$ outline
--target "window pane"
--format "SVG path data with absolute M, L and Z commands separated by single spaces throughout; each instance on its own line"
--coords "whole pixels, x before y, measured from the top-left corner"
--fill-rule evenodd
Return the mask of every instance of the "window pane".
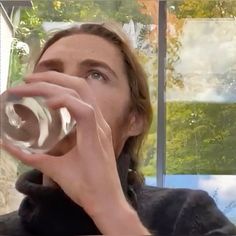
M 236 150 L 236 44 L 236 32 L 236 1 L 193 1 L 168 1 L 167 61 L 166 76 L 167 138 L 166 143 L 167 147 L 166 154 L 166 186 L 198 188 L 206 190 L 216 199 L 219 206 L 236 223 L 236 174 L 236 160 L 235 156 Z

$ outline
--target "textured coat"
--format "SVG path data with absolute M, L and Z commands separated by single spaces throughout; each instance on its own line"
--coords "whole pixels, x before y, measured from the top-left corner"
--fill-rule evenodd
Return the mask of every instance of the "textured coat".
M 213 200 L 206 192 L 198 190 L 180 189 L 169 189 L 144 186 L 135 190 L 127 186 L 127 196 L 133 195 L 136 199 L 136 209 L 144 225 L 155 235 L 165 236 L 204 235 L 210 236 L 215 235 L 236 235 L 236 228 L 223 214 L 217 207 Z M 72 202 L 60 189 L 55 189 L 41 185 L 42 179 L 42 174 L 37 171 L 31 171 L 21 176 L 16 185 L 18 190 L 26 195 L 18 211 L 6 215 L 0 216 L 0 235 L 15 236 L 33 236 L 37 235 L 44 236 L 57 236 L 88 235 L 101 234 L 94 223 L 81 207 Z

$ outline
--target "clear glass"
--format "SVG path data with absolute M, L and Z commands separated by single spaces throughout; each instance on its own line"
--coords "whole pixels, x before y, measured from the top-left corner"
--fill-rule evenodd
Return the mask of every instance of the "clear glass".
M 9 142 L 19 147 L 23 150 L 32 153 L 45 153 L 49 151 L 62 139 L 71 131 L 75 124 L 75 122 L 70 115 L 67 109 L 63 108 L 56 110 L 51 109 L 46 106 L 42 97 L 18 97 L 7 92 L 5 92 L 1 95 L 0 110 L 1 117 L 0 122 L 0 136 L 3 141 Z

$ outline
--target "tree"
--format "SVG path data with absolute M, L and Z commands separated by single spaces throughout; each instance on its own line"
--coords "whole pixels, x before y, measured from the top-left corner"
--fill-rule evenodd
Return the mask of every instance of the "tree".
M 235 117 L 236 104 L 204 103 L 199 103 L 175 101 L 167 101 L 166 134 L 167 138 L 166 143 L 167 147 L 166 152 L 166 170 L 167 174 L 235 174 L 236 170 L 235 147 L 235 135 L 236 121 Z M 186 85 L 183 79 L 183 75 L 176 72 L 175 68 L 180 59 L 179 53 L 182 46 L 180 40 L 183 33 L 183 26 L 185 22 L 185 18 L 202 18 L 235 17 L 236 13 L 236 2 L 232 1 L 212 0 L 213 1 L 199 0 L 184 0 L 182 1 L 168 1 L 168 19 L 167 42 L 166 86 L 167 92 L 171 89 L 178 89 L 180 92 L 184 90 Z M 235 85 L 234 74 L 231 68 L 226 74 L 218 75 L 227 78 L 227 86 L 223 86 L 228 90 L 234 91 Z M 147 175 L 155 175 L 155 156 L 144 161 Z
M 234 143 L 236 122 L 235 118 L 235 111 L 236 105 L 232 104 L 173 102 L 167 103 L 167 173 L 192 174 L 196 173 L 205 174 L 235 174 L 236 170 L 236 163 L 234 155 L 235 151 Z M 175 9 L 175 15 L 180 23 L 187 17 L 195 18 L 232 17 L 236 15 L 236 5 L 235 1 L 208 1 L 202 0 L 198 1 L 192 0 L 177 2 L 171 2 L 169 6 Z M 167 77 L 167 84 L 168 88 L 173 87 L 183 89 L 185 85 L 181 76 L 175 72 L 175 65 L 179 59 L 178 52 L 182 45 L 178 41 L 178 37 L 182 34 L 182 30 L 177 28 L 177 38 L 170 37 L 169 41 L 168 58 L 173 60 L 168 62 L 167 69 L 169 73 Z
M 21 80 L 27 68 L 28 62 L 22 55 L 22 50 L 16 47 L 17 42 L 25 42 L 29 47 L 31 52 L 38 52 L 47 38 L 47 34 L 43 28 L 43 22 L 69 22 L 100 21 L 113 20 L 122 23 L 127 23 L 132 19 L 133 21 L 143 23 L 145 26 L 151 22 L 151 18 L 147 15 L 141 13 L 141 5 L 135 0 L 126 1 L 126 0 L 83 0 L 46 0 L 48 1 L 33 0 L 33 7 L 21 9 L 20 23 L 17 27 L 15 34 L 16 41 L 13 45 L 12 62 L 10 74 L 10 83 Z M 30 61 L 32 61 L 38 54 L 31 54 Z

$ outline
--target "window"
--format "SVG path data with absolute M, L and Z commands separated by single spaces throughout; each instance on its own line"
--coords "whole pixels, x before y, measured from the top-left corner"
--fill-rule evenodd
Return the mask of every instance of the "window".
M 166 90 L 166 178 L 165 185 L 171 187 L 186 187 L 206 190 L 215 200 L 221 209 L 236 224 L 236 161 L 235 157 L 236 149 L 236 79 L 236 23 L 235 19 L 236 13 L 236 1 L 167 1 L 167 45 Z M 197 3 L 197 7 L 193 5 Z
M 80 1 L 72 0 L 50 0 L 44 1 L 32 0 L 33 8 L 22 8 L 20 12 L 14 11 L 12 15 L 13 23 L 20 19 L 13 44 L 10 72 L 10 86 L 21 80 L 28 67 L 28 61 L 33 61 L 49 33 L 57 28 L 66 27 L 72 22 L 76 22 L 113 20 L 121 23 L 137 50 L 138 54 L 148 73 L 151 97 L 154 110 L 154 117 L 152 126 L 143 151 L 142 169 L 146 177 L 147 184 L 169 187 L 199 188 L 207 191 L 216 201 L 220 208 L 232 221 L 236 223 L 236 115 L 236 0 L 230 0 L 133 0 L 84 0 Z M 25 167 L 18 165 L 18 171 L 23 172 Z

